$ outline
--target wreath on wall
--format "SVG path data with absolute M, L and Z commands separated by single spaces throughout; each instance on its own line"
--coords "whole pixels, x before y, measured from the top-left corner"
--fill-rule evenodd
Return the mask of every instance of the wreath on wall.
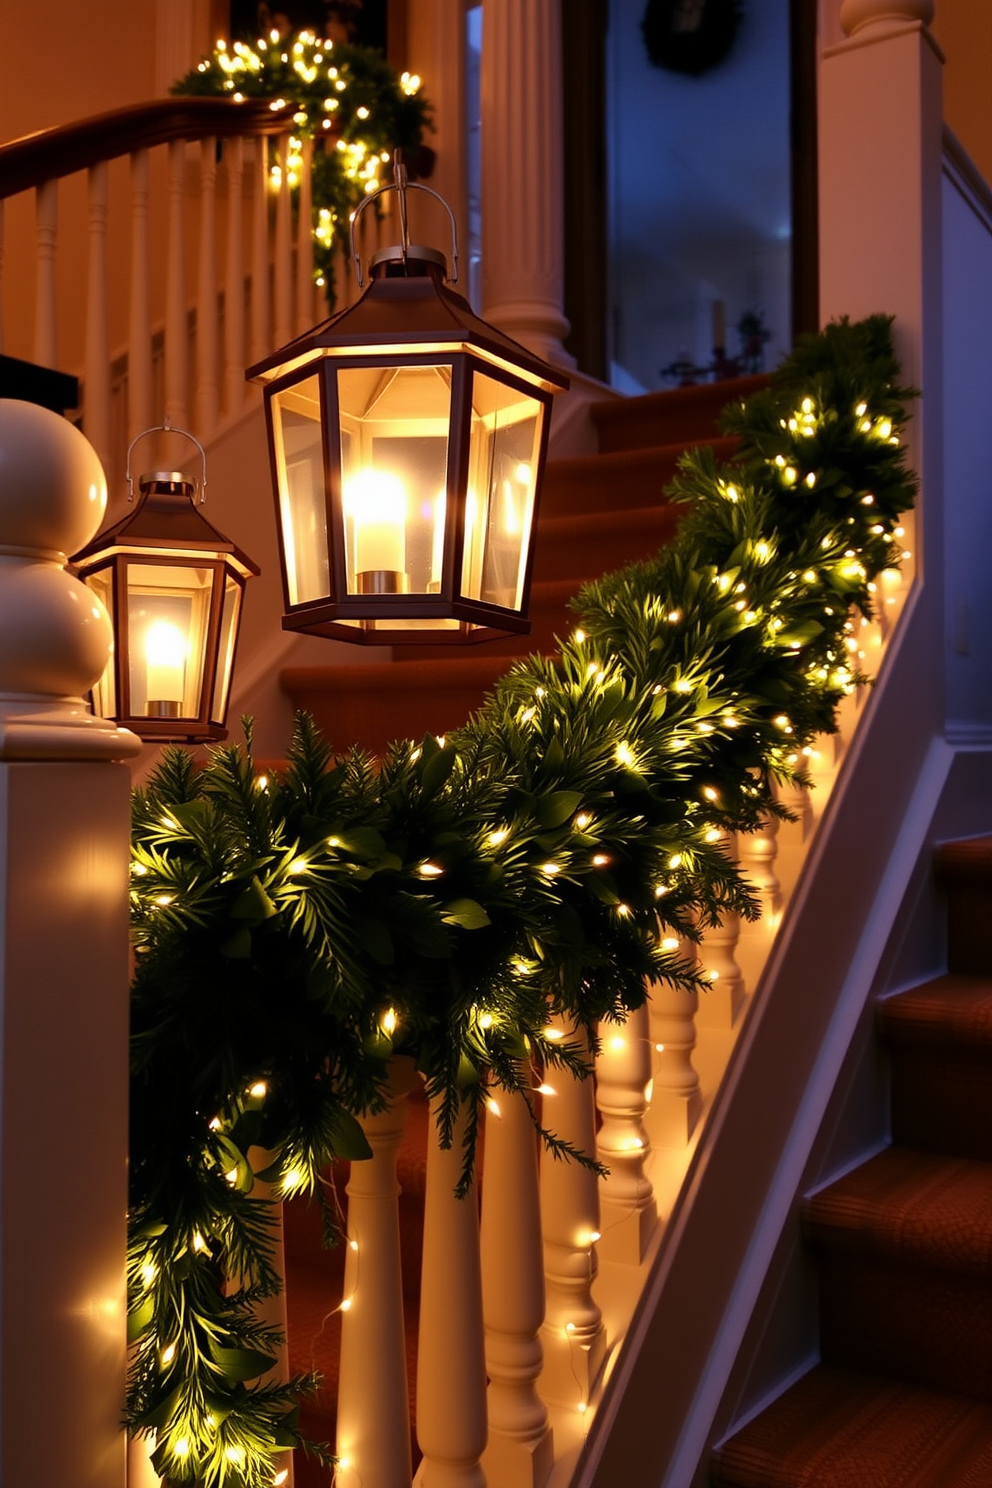
M 337 1223 L 323 1177 L 332 1160 L 370 1155 L 358 1117 L 383 1105 L 389 1057 L 411 1055 L 436 1101 L 441 1141 L 451 1144 L 457 1113 L 468 1110 L 462 1181 L 469 1182 L 480 1118 L 494 1088 L 520 1091 L 542 1129 L 533 1091 L 550 1068 L 588 1075 L 579 1042 L 555 1037 L 548 1018 L 557 1013 L 590 1035 L 644 1002 L 646 978 L 690 989 L 706 981 L 678 947 L 730 913 L 755 916 L 754 896 L 724 848 L 726 832 L 754 830 L 776 805 L 773 781 L 806 782 L 803 751 L 820 731 L 833 731 L 838 702 L 857 685 L 855 614 L 871 615 L 877 574 L 900 561 L 900 515 L 915 499 L 898 432 L 911 390 L 899 387 L 888 318 L 878 316 L 803 339 L 764 392 L 726 410 L 723 428 L 741 441 L 731 465 L 698 448 L 684 455 L 668 496 L 686 509 L 675 542 L 654 557 L 586 585 L 575 603 L 580 623 L 553 657 L 532 656 L 514 665 L 467 726 L 445 739 L 397 742 L 378 765 L 356 749 L 337 757 L 306 717 L 298 718 L 285 772 L 268 778 L 254 764 L 250 742 L 215 749 L 202 770 L 184 749 L 169 749 L 147 788 L 134 794 L 132 909 L 136 972 L 133 983 L 129 1264 L 129 1430 L 156 1436 L 155 1469 L 172 1484 L 259 1488 L 271 1483 L 273 1454 L 299 1445 L 330 1461 L 329 1448 L 304 1440 L 297 1408 L 313 1377 L 266 1385 L 279 1335 L 258 1320 L 257 1302 L 282 1286 L 273 1266 L 275 1203 L 252 1192 L 261 1179 L 276 1198 L 304 1192 L 324 1203 L 329 1239 Z M 541 1130 L 552 1150 L 587 1164 L 593 1160 Z
M 718 67 L 732 50 L 743 15 L 742 0 L 649 0 L 641 24 L 641 29 L 649 59 L 656 67 L 693 76 L 699 76 Z

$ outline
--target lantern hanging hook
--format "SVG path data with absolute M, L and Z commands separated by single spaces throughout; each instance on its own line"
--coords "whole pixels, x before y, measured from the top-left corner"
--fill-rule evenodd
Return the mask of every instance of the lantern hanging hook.
M 162 432 L 179 435 L 187 439 L 195 445 L 199 452 L 201 459 L 200 504 L 205 505 L 206 473 L 206 458 L 203 446 L 189 431 L 173 426 L 170 415 L 165 415 L 162 425 L 152 426 L 136 435 L 128 447 L 126 459 L 126 478 L 129 504 L 133 503 L 133 477 L 131 471 L 131 454 L 136 444 L 153 432 Z
M 362 270 L 360 253 L 356 245 L 356 225 L 363 210 L 372 202 L 386 193 L 396 191 L 399 198 L 399 216 L 401 236 L 400 248 L 402 260 L 405 266 L 410 247 L 408 217 L 407 192 L 413 190 L 420 191 L 431 196 L 441 204 L 447 213 L 451 228 L 452 242 L 452 271 L 450 277 L 451 284 L 458 283 L 458 252 L 456 223 L 452 209 L 444 197 L 432 189 L 417 182 L 409 181 L 407 169 L 402 160 L 402 149 L 396 148 L 393 155 L 393 182 L 385 184 L 366 196 L 352 215 L 350 225 L 350 239 L 351 255 L 356 265 L 358 288 L 364 288 L 366 280 Z

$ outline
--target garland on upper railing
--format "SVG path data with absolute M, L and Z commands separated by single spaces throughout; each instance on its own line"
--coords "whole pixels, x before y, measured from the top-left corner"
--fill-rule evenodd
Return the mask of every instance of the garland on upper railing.
M 421 78 L 406 72 L 399 75 L 377 50 L 321 39 L 309 30 L 281 39 L 276 31 L 254 43 L 218 41 L 213 53 L 172 87 L 173 94 L 292 101 L 296 106 L 287 170 L 290 187 L 298 186 L 303 139 L 313 137 L 312 185 L 315 281 L 326 288 L 329 304 L 334 302 L 332 262 L 335 249 L 348 253 L 349 219 L 365 195 L 377 189 L 395 148 L 402 149 L 412 174 L 416 176 L 422 155 L 431 156 L 422 143 L 432 112 L 421 91 Z M 281 168 L 274 158 L 269 168 L 273 187 L 279 184 Z M 320 148 L 325 131 L 335 139 L 333 149 Z
M 584 1071 L 572 1042 L 556 1038 L 548 1017 L 557 1012 L 590 1032 L 643 1002 L 646 977 L 692 987 L 700 976 L 678 949 L 727 912 L 754 915 L 754 900 L 724 851 L 724 832 L 751 829 L 775 806 L 772 779 L 803 780 L 803 750 L 818 732 L 833 729 L 838 701 L 857 684 L 850 606 L 870 614 L 877 573 L 899 562 L 899 514 L 912 504 L 915 486 L 898 441 L 906 410 L 884 316 L 805 339 L 762 393 L 726 413 L 726 427 L 741 439 L 738 460 L 722 468 L 705 449 L 684 456 L 671 495 L 687 507 L 675 542 L 656 557 L 588 585 L 575 604 L 582 621 L 555 658 L 532 657 L 514 666 L 471 722 L 452 737 L 394 744 L 378 768 L 355 750 L 336 760 L 306 717 L 298 719 L 285 774 L 265 780 L 246 748 L 219 748 L 200 772 L 183 750 L 170 750 L 134 806 L 134 975 L 129 1428 L 157 1432 L 156 1468 L 173 1482 L 259 1488 L 273 1481 L 272 1454 L 302 1442 L 295 1409 L 311 1378 L 264 1384 L 278 1336 L 257 1321 L 256 1303 L 281 1285 L 272 1268 L 272 1201 L 251 1196 L 258 1175 L 278 1194 L 316 1193 L 334 1223 L 321 1174 L 332 1158 L 369 1155 L 357 1115 L 381 1106 L 388 1056 L 412 1054 L 434 1098 L 444 1139 L 462 1102 L 470 1113 L 467 1173 L 479 1116 L 494 1087 L 533 1092 L 549 1066 Z

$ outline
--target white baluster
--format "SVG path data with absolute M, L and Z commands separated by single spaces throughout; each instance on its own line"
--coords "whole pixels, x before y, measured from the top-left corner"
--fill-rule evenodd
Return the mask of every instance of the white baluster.
M 542 1488 L 553 1463 L 553 1445 L 547 1410 L 534 1388 L 543 1363 L 539 1335 L 545 1308 L 538 1173 L 537 1136 L 522 1094 L 499 1091 L 487 1114 L 482 1193 L 481 1250 L 486 1369 L 490 1380 L 487 1394 L 489 1438 L 482 1462 L 489 1488 Z
M 463 1157 L 464 1112 L 458 1114 L 451 1149 L 441 1149 L 435 1126 L 438 1102 L 431 1106 L 432 1122 L 428 1137 L 421 1300 L 417 1380 L 417 1435 L 424 1459 L 415 1479 L 420 1488 L 486 1488 L 480 1461 L 487 1439 L 486 1400 L 477 1189 L 474 1180 L 465 1198 L 455 1198 Z
M 269 191 L 268 147 L 266 138 L 257 138 L 256 143 L 255 183 L 254 190 L 251 301 L 252 345 L 252 362 L 261 360 L 273 350 L 270 332 L 270 319 L 268 195 Z
M 185 428 L 187 419 L 188 356 L 189 352 L 184 259 L 185 140 L 171 141 L 168 148 L 169 172 L 169 206 L 165 330 L 165 412 L 175 426 Z
M 708 983 L 708 988 L 700 995 L 697 1022 L 700 1027 L 731 1029 L 735 1024 L 745 1001 L 745 984 L 737 954 L 742 924 L 740 917 L 727 911 L 722 917 L 720 924 L 704 931 L 698 954 L 700 968 Z M 736 858 L 736 844 L 733 834 L 722 835 L 720 846 L 731 862 Z
M 273 1207 L 272 1242 L 272 1265 L 283 1281 L 283 1288 L 279 1293 L 262 1299 L 256 1304 L 255 1311 L 260 1320 L 280 1333 L 283 1341 L 275 1350 L 276 1365 L 263 1377 L 262 1384 L 285 1384 L 290 1379 L 287 1300 L 285 1287 L 286 1275 L 284 1226 L 284 1203 L 278 1200 Z M 283 1481 L 283 1488 L 294 1488 L 293 1454 L 290 1450 L 275 1455 L 271 1460 L 273 1474 L 286 1470 L 287 1476 Z M 252 1169 L 262 1171 L 272 1163 L 275 1153 L 252 1147 L 248 1154 Z M 276 1197 L 273 1187 L 256 1181 L 253 1196 L 271 1200 Z
M 227 140 L 224 151 L 228 196 L 226 264 L 224 301 L 225 363 L 225 410 L 228 418 L 239 414 L 244 403 L 245 335 L 245 317 L 242 196 L 244 146 L 241 136 Z
M 597 1174 L 575 1162 L 559 1160 L 545 1149 L 540 1158 L 541 1206 L 545 1266 L 546 1310 L 542 1336 L 544 1363 L 540 1386 L 543 1400 L 583 1411 L 604 1359 L 606 1342 L 601 1311 L 591 1294 L 597 1271 L 597 1245 L 601 1223 Z M 583 1153 L 596 1155 L 594 1078 L 578 1079 L 565 1070 L 550 1070 L 546 1077 L 557 1093 L 544 1101 L 543 1124 Z M 592 1067 L 585 1033 L 556 1016 L 549 1026 L 578 1047 Z
M 197 375 L 197 411 L 198 429 L 202 438 L 208 438 L 216 426 L 218 415 L 218 388 L 217 384 L 218 340 L 217 328 L 218 298 L 216 263 L 216 201 L 217 151 L 216 140 L 210 138 L 200 141 L 200 210 L 198 278 L 196 321 Z
M 654 1052 L 651 1102 L 646 1121 L 652 1143 L 658 1147 L 681 1148 L 687 1144 L 697 1124 L 702 1108 L 702 1096 L 699 1078 L 692 1062 L 696 1041 L 696 1019 L 700 998 L 695 989 L 685 989 L 660 981 L 650 983 L 649 1028 Z M 694 960 L 694 947 L 687 941 L 680 946 L 681 959 Z
M 390 1073 L 390 1098 L 383 1110 L 360 1120 L 374 1154 L 371 1159 L 352 1163 L 348 1186 L 347 1250 L 345 1260 L 336 1451 L 339 1459 L 334 1488 L 396 1488 L 410 1483 L 411 1462 L 398 1200 L 397 1155 L 406 1119 L 406 1097 L 416 1078 L 411 1059 L 394 1059 Z
M 777 873 L 777 844 L 779 824 L 775 817 L 767 817 L 756 832 L 738 834 L 738 855 L 740 870 L 759 900 L 761 915 L 757 921 L 742 921 L 737 946 L 737 960 L 748 989 L 755 989 L 781 918 L 783 904 L 780 884 Z
M 276 209 L 274 264 L 275 339 L 277 347 L 285 344 L 292 338 L 292 266 L 291 207 L 288 164 L 289 156 L 289 135 L 282 134 L 278 143 L 280 172 Z
M 40 365 L 53 368 L 57 365 L 57 319 L 55 262 L 57 233 L 58 180 L 43 182 L 36 190 L 36 302 L 34 359 Z
M 140 150 L 131 155 L 131 213 L 132 219 L 128 362 L 128 442 L 153 424 L 152 361 L 150 306 L 148 218 L 149 210 L 149 155 L 147 150 Z
M 110 414 L 110 366 L 107 285 L 106 239 L 108 208 L 108 173 L 106 161 L 89 168 L 88 177 L 88 215 L 89 221 L 88 288 L 87 292 L 84 401 L 84 421 L 87 437 L 96 449 L 105 469 L 111 469 Z
M 647 1093 L 652 1077 L 649 1014 L 646 1004 L 630 1013 L 625 1025 L 600 1024 L 601 1050 L 596 1063 L 598 1109 L 602 1118 L 598 1141 L 598 1157 L 611 1171 L 601 1183 L 601 1228 L 600 1255 L 605 1259 L 639 1265 L 657 1223 L 657 1211 L 652 1188 L 644 1168 L 650 1140 L 643 1120 L 648 1107 Z
M 155 1449 L 155 1436 L 153 1432 L 150 1437 L 129 1437 L 127 1443 L 126 1488 L 158 1488 L 162 1480 L 152 1465 L 150 1458 Z
M 313 143 L 312 137 L 302 141 L 302 162 L 299 192 L 296 267 L 296 307 L 295 334 L 300 335 L 313 326 L 313 270 L 312 173 Z

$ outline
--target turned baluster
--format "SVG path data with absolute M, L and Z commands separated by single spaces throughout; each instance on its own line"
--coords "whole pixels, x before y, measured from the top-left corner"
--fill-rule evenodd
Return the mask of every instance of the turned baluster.
M 693 1065 L 693 1054 L 696 1043 L 696 1020 L 700 999 L 697 991 L 658 981 L 649 986 L 649 1028 L 653 1051 L 653 1075 L 650 1106 L 646 1120 L 652 1143 L 658 1147 L 681 1148 L 688 1142 L 698 1121 L 703 1103 L 699 1077 Z M 680 960 L 691 963 L 695 961 L 694 944 L 671 937 L 665 948 L 678 953 Z
M 537 1135 L 522 1094 L 500 1091 L 490 1104 L 486 1122 L 485 1162 L 482 1183 L 481 1251 L 486 1370 L 490 1379 L 487 1395 L 489 1438 L 482 1462 L 489 1488 L 541 1488 L 553 1464 L 552 1436 L 547 1411 L 535 1388 L 543 1361 L 539 1334 L 545 1309 L 538 1174 Z
M 279 168 L 279 180 L 276 207 L 274 265 L 275 342 L 279 346 L 286 344 L 292 337 L 292 266 L 291 207 L 289 177 L 289 136 L 283 133 L 278 140 Z
M 406 1120 L 407 1095 L 416 1078 L 411 1059 L 396 1058 L 391 1065 L 388 1103 L 383 1110 L 360 1119 L 373 1153 L 371 1159 L 352 1163 L 347 1189 L 348 1207 L 338 1399 L 336 1488 L 393 1488 L 410 1483 L 411 1464 L 398 1198 L 397 1155 Z
M 781 919 L 782 907 L 781 886 L 777 874 L 778 820 L 770 816 L 763 820 L 757 831 L 738 834 L 738 855 L 740 871 L 759 900 L 760 918 L 755 921 L 742 921 L 737 946 L 737 960 L 746 985 L 750 990 L 756 986 Z
M 601 1225 L 597 1174 L 576 1162 L 558 1159 L 545 1149 L 540 1158 L 541 1209 L 544 1249 L 546 1308 L 542 1337 L 544 1362 L 540 1386 L 542 1398 L 551 1403 L 584 1410 L 605 1356 L 605 1334 L 601 1312 L 591 1293 L 597 1272 L 597 1246 Z M 581 1080 L 564 1069 L 549 1068 L 545 1077 L 556 1093 L 543 1100 L 543 1124 L 579 1151 L 594 1156 L 596 1151 L 595 1088 L 591 1072 L 592 1061 L 585 1032 L 556 1017 L 548 1030 L 576 1045 L 590 1070 L 590 1077 Z
M 271 352 L 270 329 L 269 243 L 268 204 L 269 178 L 266 138 L 259 138 L 256 142 L 255 180 L 252 219 L 252 264 L 251 301 L 252 361 L 259 361 Z
M 224 152 L 227 181 L 227 230 L 224 303 L 225 412 L 229 418 L 240 413 L 244 402 L 245 328 L 245 303 L 242 202 L 244 147 L 242 137 L 233 137 L 226 142 Z
M 312 174 L 313 142 L 312 137 L 302 141 L 302 160 L 299 193 L 296 268 L 296 301 L 295 334 L 300 335 L 313 325 L 313 271 Z
M 133 440 L 153 423 L 152 361 L 150 305 L 148 221 L 149 213 L 149 151 L 144 149 L 134 152 L 130 161 L 131 199 L 131 253 L 128 344 L 128 440 Z
M 701 972 L 708 985 L 699 998 L 698 1023 L 701 1027 L 729 1029 L 735 1025 L 745 1001 L 745 984 L 737 954 L 743 922 L 739 916 L 728 911 L 723 913 L 719 924 L 704 931 L 697 955 Z M 735 859 L 737 848 L 733 834 L 723 833 L 720 845 L 730 861 Z
M 89 168 L 88 177 L 88 282 L 86 310 L 84 393 L 84 420 L 87 437 L 93 445 L 106 469 L 111 468 L 109 314 L 107 291 L 107 253 L 106 242 L 108 207 L 108 173 L 106 161 Z
M 215 139 L 210 138 L 200 141 L 200 210 L 198 276 L 196 322 L 197 384 L 196 400 L 198 427 L 202 437 L 208 437 L 216 426 L 218 415 L 218 397 L 217 374 L 218 348 L 217 326 L 218 292 L 216 261 L 216 202 L 217 148 Z
M 597 1105 L 602 1119 L 598 1139 L 598 1157 L 611 1171 L 601 1182 L 601 1228 L 600 1255 L 605 1259 L 639 1265 L 657 1223 L 657 1211 L 652 1187 L 644 1168 L 650 1140 L 643 1120 L 648 1107 L 648 1091 L 652 1077 L 649 1014 L 646 1003 L 629 1014 L 625 1025 L 601 1024 L 599 1028 L 601 1047 L 596 1063 Z
M 165 414 L 175 426 L 186 427 L 187 394 L 188 324 L 186 301 L 184 255 L 185 141 L 177 140 L 170 143 L 168 149 L 169 175 L 169 213 L 166 282 L 165 345 Z
M 54 368 L 57 363 L 57 314 L 55 265 L 57 236 L 58 180 L 49 180 L 37 187 L 35 199 L 36 219 L 36 298 L 34 359 L 40 365 Z
M 486 1479 L 480 1461 L 487 1442 L 486 1386 L 480 1264 L 478 1197 L 474 1178 L 464 1199 L 455 1195 L 462 1168 L 465 1112 L 458 1113 L 450 1149 L 441 1148 L 436 1126 L 439 1100 L 431 1103 L 426 1179 L 423 1258 L 417 1377 L 417 1437 L 424 1457 L 416 1479 L 421 1488 L 485 1488 Z

